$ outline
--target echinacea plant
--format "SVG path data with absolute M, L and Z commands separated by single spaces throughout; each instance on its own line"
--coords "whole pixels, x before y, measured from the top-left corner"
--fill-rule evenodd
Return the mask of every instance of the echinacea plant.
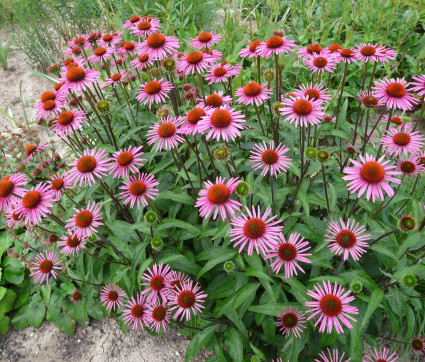
M 40 299 L 48 305 L 48 320 L 56 320 L 68 332 L 69 321 L 108 316 L 119 320 L 123 329 L 141 329 L 154 334 L 165 334 L 171 325 L 192 338 L 185 357 L 194 359 L 201 348 L 213 351 L 218 361 L 270 360 L 280 361 L 396 361 L 400 353 L 423 355 L 424 287 L 425 210 L 421 203 L 425 186 L 424 137 L 415 124 L 405 121 L 404 114 L 421 108 L 420 120 L 424 114 L 425 75 L 397 73 L 397 59 L 405 57 L 381 43 L 307 44 L 304 38 L 278 31 L 262 34 L 263 40 L 243 40 L 237 49 L 230 49 L 221 32 L 203 31 L 195 36 L 178 38 L 154 16 L 136 14 L 127 20 L 122 29 L 109 33 L 94 32 L 73 38 L 65 52 L 58 83 L 42 94 L 36 110 L 41 120 L 66 145 L 66 157 L 57 156 L 49 143 L 18 141 L 19 154 L 2 138 L 4 167 L 0 185 L 0 210 L 15 241 L 25 237 L 26 248 L 15 246 L 26 256 L 34 283 L 41 284 L 42 297 L 24 306 L 28 316 Z M 26 320 L 18 314 L 13 322 L 23 328 Z M 380 337 L 389 341 L 390 347 L 381 348 Z M 77 56 L 71 51 L 77 47 L 84 50 Z

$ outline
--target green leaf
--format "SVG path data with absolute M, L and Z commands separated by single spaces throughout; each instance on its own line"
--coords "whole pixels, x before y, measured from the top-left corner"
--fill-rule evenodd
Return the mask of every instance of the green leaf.
M 208 261 L 200 271 L 197 276 L 197 280 L 198 279 L 204 274 L 208 271 L 210 270 L 218 264 L 223 263 L 231 259 L 237 254 L 237 250 L 230 250 L 224 249 L 217 255 L 212 259 Z
M 9 331 L 10 319 L 9 317 L 2 314 L 0 314 L 0 335 L 4 335 L 5 334 Z
M 266 360 L 266 358 L 263 352 L 258 348 L 251 343 L 250 344 L 251 348 L 255 354 L 263 360 Z
M 231 327 L 228 327 L 225 333 L 225 344 L 233 361 L 243 361 L 243 346 L 242 339 L 240 335 L 237 330 Z
M 12 321 L 11 321 L 13 326 L 19 329 L 23 329 L 30 325 L 28 323 L 26 314 L 28 305 L 24 305 L 26 306 L 21 307 L 18 312 L 12 319 Z
M 263 271 L 254 269 L 255 268 L 248 267 L 245 272 L 245 275 L 249 276 L 253 276 L 260 279 L 264 279 L 268 281 L 273 282 L 273 280 L 265 273 Z
M 259 283 L 251 283 L 244 286 L 238 290 L 235 294 L 235 296 L 232 305 L 232 310 L 236 310 L 242 303 L 256 293 L 257 290 L 260 285 Z
M 0 286 L 0 301 L 2 300 L 7 291 L 7 288 Z
M 213 335 L 216 328 L 217 324 L 213 325 L 205 328 L 200 332 L 196 334 L 189 344 L 187 348 L 185 356 L 186 356 L 186 360 L 188 360 L 192 358 L 195 358 L 198 353 L 202 347 L 203 347 L 209 342 Z
M 59 291 L 55 291 L 51 296 L 50 301 L 47 312 L 46 319 L 46 320 L 50 322 L 54 322 L 58 317 L 61 311 L 61 302 L 63 298 Z
M 161 224 L 158 226 L 158 230 L 163 230 L 171 228 L 180 228 L 192 231 L 195 235 L 199 235 L 201 232 L 198 228 L 193 225 L 189 223 L 184 221 L 171 218 L 167 218 L 162 220 Z
M 299 302 L 303 305 L 307 300 L 307 288 L 300 282 L 297 279 L 293 278 L 286 278 L 282 277 L 282 278 L 286 283 L 290 285 L 291 289 L 291 292 Z
M 291 304 L 264 304 L 262 305 L 253 305 L 248 308 L 248 310 L 253 312 L 271 316 L 276 316 L 280 313 L 281 313 L 283 308 L 286 306 L 293 305 Z
M 10 289 L 7 289 L 6 293 L 0 301 L 0 313 L 6 313 L 10 312 L 13 308 L 13 306 L 17 296 L 15 292 Z
M 46 307 L 44 303 L 40 300 L 33 300 L 28 305 L 26 317 L 29 324 L 34 327 L 39 327 L 43 321 L 46 314 Z
M 361 331 L 366 327 L 372 315 L 380 304 L 384 297 L 384 292 L 380 289 L 376 289 L 371 293 L 369 303 L 367 304 L 367 308 L 362 321 L 360 328 Z
M 189 205 L 194 205 L 194 199 L 182 190 L 175 190 L 173 191 L 165 191 L 160 193 L 157 198 L 158 199 L 162 198 L 163 199 L 170 200 L 181 203 Z
M 56 321 L 56 323 L 60 330 L 64 333 L 68 335 L 72 335 L 75 333 L 76 321 L 74 320 L 64 313 L 61 313 L 58 317 Z
M 307 195 L 303 190 L 299 190 L 298 193 L 298 197 L 300 200 L 307 217 L 308 219 L 310 211 L 309 204 L 308 200 Z
M 24 271 L 21 269 L 16 269 L 8 267 L 6 267 L 4 271 L 4 278 L 9 282 L 16 285 L 20 285 L 23 282 L 24 278 Z

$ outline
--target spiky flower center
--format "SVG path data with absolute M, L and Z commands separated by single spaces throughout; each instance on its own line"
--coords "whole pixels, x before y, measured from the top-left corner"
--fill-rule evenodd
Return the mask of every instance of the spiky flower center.
M 401 125 L 403 123 L 400 117 L 395 116 L 391 118 L 391 122 L 397 124 L 397 125 Z
M 401 217 L 400 224 L 400 225 L 403 229 L 407 231 L 411 231 L 415 229 L 416 227 L 416 223 L 413 217 L 405 215 Z
M 227 70 L 223 67 L 219 67 L 214 69 L 213 73 L 216 77 L 220 77 L 224 76 L 227 72 Z
M 411 344 L 412 348 L 416 351 L 422 351 L 424 348 L 424 344 L 422 340 L 418 338 L 414 338 L 411 342 Z
M 295 259 L 297 255 L 297 250 L 295 246 L 293 244 L 289 243 L 283 243 L 279 246 L 278 253 L 279 257 L 283 260 L 287 262 L 291 261 Z
M 165 41 L 166 41 L 165 36 L 159 33 L 152 33 L 147 39 L 147 43 L 150 47 L 155 49 L 159 48 L 164 45 Z
M 328 49 L 332 52 L 338 52 L 336 51 L 341 50 L 343 49 L 341 45 L 336 43 L 334 44 L 332 44 L 328 46 Z
M 403 132 L 399 132 L 393 135 L 393 142 L 400 146 L 405 146 L 410 143 L 411 137 L 408 133 Z
M 53 180 L 52 179 L 51 188 L 53 190 L 57 190 L 61 189 L 64 183 L 64 180 L 61 178 L 57 178 Z
M 158 127 L 158 135 L 163 138 L 167 138 L 172 136 L 175 134 L 176 128 L 173 123 L 167 122 L 163 123 Z
M 122 166 L 127 166 L 132 162 L 133 158 L 133 156 L 131 152 L 125 151 L 121 153 L 120 153 L 117 158 L 116 160 L 119 165 Z
M 212 94 L 208 96 L 206 100 L 206 105 L 211 107 L 218 108 L 223 105 L 223 100 L 221 96 L 217 94 Z
M 72 54 L 78 54 L 82 51 L 81 47 L 77 47 L 71 50 Z
M 41 102 L 43 102 L 43 103 L 49 100 L 55 100 L 56 98 L 56 96 L 54 92 L 50 91 L 48 91 L 44 92 L 41 96 Z
M 277 35 L 275 35 L 269 38 L 268 39 L 266 43 L 268 48 L 274 49 L 278 48 L 283 45 L 284 41 L 283 38 Z
M 79 37 L 75 39 L 74 42 L 75 44 L 79 45 L 84 43 L 85 42 L 85 38 L 83 37 Z
M 60 82 L 62 83 L 57 83 L 53 86 L 56 91 L 57 91 L 62 88 L 62 87 L 64 83 Z
M 44 110 L 49 111 L 47 110 L 51 110 L 55 108 L 56 104 L 54 100 L 46 100 L 48 101 L 44 102 L 42 106 Z
M 265 164 L 270 165 L 277 163 L 279 157 L 278 153 L 274 150 L 268 149 L 270 150 L 265 150 L 262 154 L 262 160 Z
M 183 308 L 190 308 L 195 304 L 196 298 L 195 294 L 192 291 L 186 290 L 180 293 L 178 297 L 178 304 Z
M 355 235 L 352 231 L 344 229 L 339 232 L 336 237 L 336 240 L 338 244 L 339 245 L 343 248 L 349 248 L 353 247 L 356 243 L 357 239 Z
M 379 162 L 375 161 L 369 161 L 365 163 L 361 167 L 360 171 L 360 175 L 364 181 L 365 181 L 371 184 L 375 184 L 379 183 L 384 179 L 385 175 L 385 170 L 384 168 Z
M 0 198 L 3 198 L 9 196 L 13 191 L 14 187 L 14 183 L 8 180 L 8 179 L 4 179 L 0 181 Z
M 155 321 L 160 322 L 161 322 L 165 319 L 166 315 L 166 309 L 162 306 L 157 306 L 152 312 L 152 317 Z
M 95 55 L 100 56 L 104 55 L 106 52 L 107 51 L 106 48 L 102 47 L 99 47 L 95 49 L 94 52 Z
M 199 39 L 197 40 L 203 43 L 206 43 L 210 41 L 212 38 L 212 34 L 208 32 L 203 32 L 199 34 L 197 39 Z
M 13 212 L 12 215 L 12 219 L 15 221 L 19 221 L 21 218 L 21 213 L 17 213 Z
M 40 263 L 39 268 L 40 272 L 45 274 L 50 272 L 53 267 L 53 265 L 52 261 L 45 259 L 47 260 L 44 260 Z
M 311 113 L 313 106 L 312 108 L 312 104 L 310 101 L 303 99 L 298 99 L 300 100 L 296 100 L 293 104 L 293 111 L 298 115 L 305 116 Z
M 425 166 L 425 158 L 423 155 L 422 157 L 418 157 L 419 163 L 421 165 Z
M 281 317 L 281 321 L 285 328 L 293 328 L 297 326 L 298 322 L 298 318 L 296 315 L 296 314 L 290 312 L 285 314 Z
M 77 302 L 81 300 L 82 296 L 81 292 L 77 291 L 75 291 L 72 295 L 72 299 Z
M 117 292 L 113 290 L 111 290 L 110 292 L 109 290 L 107 297 L 109 301 L 113 302 L 117 300 L 119 296 Z
M 25 152 L 28 157 L 30 155 L 36 150 L 37 146 L 35 145 L 30 144 L 25 147 Z
M 313 61 L 313 63 L 316 67 L 321 68 L 325 67 L 326 66 L 328 62 L 326 58 L 322 57 L 316 57 Z
M 143 317 L 144 313 L 144 309 L 142 305 L 137 304 L 133 306 L 131 310 L 131 314 L 134 318 L 138 319 Z
M 311 54 L 318 53 L 320 53 L 322 49 L 322 48 L 319 44 L 315 43 L 308 45 L 307 48 L 307 52 Z
M 140 17 L 141 16 L 135 15 L 131 17 L 130 17 L 129 21 L 134 24 L 135 23 L 138 21 L 139 21 Z
M 125 50 L 130 51 L 134 49 L 135 45 L 135 43 L 130 41 L 126 41 L 126 43 L 125 41 L 123 45 L 124 49 L 127 49 Z
M 137 26 L 138 30 L 144 31 L 149 30 L 152 26 L 152 24 L 151 23 L 147 21 L 139 22 Z
M 400 164 L 400 168 L 403 172 L 407 173 L 411 173 L 415 171 L 416 167 L 414 163 L 410 161 L 405 161 Z
M 147 94 L 151 95 L 159 93 L 161 90 L 161 83 L 158 81 L 157 81 L 153 80 L 155 81 L 150 81 L 145 84 L 145 88 L 144 89 Z
M 215 127 L 220 128 L 224 128 L 228 127 L 231 123 L 231 115 L 229 111 L 225 109 L 216 109 L 211 115 L 211 122 Z
M 249 49 L 251 52 L 255 52 L 257 48 L 261 43 L 263 41 L 259 40 L 256 40 L 252 41 L 249 47 Z
M 202 117 L 206 115 L 205 111 L 201 108 L 194 108 L 188 112 L 187 117 L 188 122 L 192 124 L 196 124 L 200 121 Z
M 81 228 L 85 228 L 91 225 L 93 219 L 93 215 L 90 211 L 86 210 L 81 210 L 75 217 L 75 223 L 77 227 Z
M 326 316 L 330 317 L 334 317 L 338 315 L 342 312 L 342 309 L 343 305 L 340 298 L 336 296 L 331 294 L 326 294 L 328 295 L 323 296 L 320 301 L 320 307 L 322 311 Z
M 42 200 L 42 196 L 41 195 L 38 191 L 34 190 L 27 192 L 24 196 L 22 200 L 22 203 L 24 207 L 30 209 L 34 208 L 38 206 Z
M 67 246 L 71 248 L 75 248 L 80 245 L 81 241 L 77 236 L 69 236 L 67 239 Z
M 170 286 L 173 290 L 178 291 L 176 290 L 181 290 L 182 286 L 181 288 L 181 281 L 179 280 L 175 280 L 170 282 Z
M 261 87 L 258 83 L 254 82 L 249 82 L 251 83 L 246 84 L 243 90 L 245 95 L 249 97 L 254 97 L 260 94 L 261 92 Z
M 388 84 L 386 87 L 386 92 L 388 96 L 396 98 L 400 98 L 404 96 L 406 93 L 406 88 L 401 83 L 397 82 L 395 82 Z
M 142 181 L 136 181 L 130 184 L 129 191 L 132 195 L 139 196 L 143 194 L 146 190 L 146 184 Z
M 354 53 L 354 51 L 348 48 L 347 49 L 343 49 L 340 51 L 340 55 L 345 58 L 350 58 Z
M 208 200 L 214 204 L 219 205 L 224 203 L 229 199 L 230 195 L 230 191 L 228 187 L 226 185 L 222 184 L 217 184 L 210 187 L 207 194 Z
M 153 277 L 152 278 L 150 282 L 150 286 L 153 290 L 158 291 L 164 288 L 164 279 L 161 275 L 157 275 Z
M 243 228 L 244 235 L 251 239 L 256 239 L 262 236 L 264 233 L 266 229 L 266 225 L 265 223 L 262 219 L 258 218 L 249 218 L 245 223 L 244 227 Z
M 69 68 L 66 74 L 66 77 L 69 82 L 77 82 L 82 81 L 85 77 L 85 72 L 83 68 L 79 67 L 72 67 L 74 68 Z
M 320 96 L 320 92 L 318 90 L 311 88 L 313 89 L 309 89 L 304 92 L 304 96 L 307 98 L 315 100 L 319 98 Z
M 360 49 L 361 54 L 364 56 L 372 56 L 376 53 L 376 49 L 375 47 L 370 45 L 366 45 Z
M 67 126 L 67 125 L 71 124 L 74 118 L 74 114 L 70 111 L 65 111 L 58 115 L 58 123 L 63 126 Z
M 92 171 L 96 168 L 97 164 L 97 163 L 96 159 L 93 156 L 89 155 L 85 155 L 87 156 L 82 156 L 78 161 L 76 167 L 81 173 L 87 173 Z
M 112 41 L 113 37 L 113 35 L 111 34 L 107 34 L 102 37 L 102 38 L 105 42 L 109 42 Z
M 362 102 L 367 106 L 376 106 L 378 103 L 378 99 L 375 97 L 371 95 L 368 95 L 362 98 Z
M 187 62 L 191 64 L 196 64 L 200 62 L 203 58 L 203 53 L 199 51 L 193 51 L 189 53 L 188 53 L 186 57 Z
M 121 79 L 122 75 L 119 73 L 115 73 L 117 74 L 113 74 L 111 77 L 111 80 L 115 82 L 119 81 Z

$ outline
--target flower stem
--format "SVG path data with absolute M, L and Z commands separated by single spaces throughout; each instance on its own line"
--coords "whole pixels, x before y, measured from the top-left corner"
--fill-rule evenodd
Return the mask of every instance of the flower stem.
M 257 64 L 257 80 L 258 84 L 261 84 L 261 71 L 260 64 L 261 60 L 260 56 L 257 56 L 256 60 Z
M 262 123 L 260 115 L 258 108 L 258 107 L 254 102 L 254 106 L 257 116 L 257 120 L 258 118 L 259 123 L 263 136 L 266 136 Z
M 172 151 L 177 157 L 180 162 L 188 180 L 192 190 L 194 200 L 196 200 L 196 192 L 193 185 L 187 169 L 184 163 L 184 162 L 176 149 L 174 148 Z
M 82 250 L 83 252 L 91 257 L 100 261 L 108 263 L 112 263 L 121 264 L 127 266 L 131 266 L 128 264 L 126 264 L 122 262 L 110 260 L 103 259 L 98 257 L 93 254 L 92 254 L 89 252 L 84 248 Z
M 274 56 L 275 60 L 276 78 L 276 88 L 275 93 L 276 91 L 276 101 L 279 101 L 280 99 L 280 93 L 279 76 L 279 67 L 278 54 L 275 54 Z
M 386 132 L 389 128 L 391 121 L 391 119 L 393 114 L 393 110 L 392 107 L 389 111 L 388 119 L 384 134 L 386 133 Z M 381 143 L 377 153 L 376 159 L 378 159 L 380 155 L 380 153 L 382 149 L 382 145 L 383 145 L 381 141 Z
M 271 171 L 269 174 L 269 178 L 271 191 L 272 207 L 272 211 L 274 215 L 276 214 L 275 203 L 274 196 L 274 192 L 273 179 Z
M 322 174 L 324 186 L 325 195 L 326 199 L 328 212 L 329 216 L 331 216 L 331 210 L 329 200 L 327 188 L 325 173 L 325 168 L 322 162 Z
M 369 244 L 369 248 L 370 247 L 372 246 L 385 237 L 399 232 L 401 230 L 397 229 L 395 229 L 391 231 L 384 234 L 378 238 L 373 241 L 373 242 Z
M 58 275 L 63 277 L 74 281 L 83 283 L 95 286 L 101 286 L 102 284 L 88 282 L 83 280 L 74 278 L 66 275 L 60 272 L 56 271 L 56 272 Z

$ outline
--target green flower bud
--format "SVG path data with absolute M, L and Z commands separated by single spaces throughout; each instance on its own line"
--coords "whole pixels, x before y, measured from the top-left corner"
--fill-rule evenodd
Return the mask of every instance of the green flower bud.
M 234 271 L 235 269 L 235 263 L 233 261 L 229 260 L 230 261 L 226 261 L 223 266 L 225 271 L 228 273 L 230 273 Z
M 362 291 L 363 287 L 362 282 L 356 279 L 350 283 L 350 290 L 354 293 L 360 293 Z
M 221 161 L 225 162 L 225 161 L 229 160 L 230 156 L 230 149 L 226 146 L 220 146 L 215 149 L 213 153 L 214 157 L 219 161 Z
M 415 230 L 417 225 L 415 220 L 410 213 L 409 215 L 405 215 L 401 216 L 399 223 L 400 228 L 405 231 L 408 232 L 414 231 Z
M 156 113 L 156 116 L 160 119 L 168 117 L 170 115 L 171 111 L 170 107 L 169 107 L 165 105 L 161 107 L 160 107 Z
M 279 102 L 275 102 L 273 106 L 273 111 L 276 115 L 280 115 L 280 114 L 279 110 L 285 106 L 283 104 Z
M 317 157 L 318 161 L 322 162 L 323 163 L 327 161 L 329 159 L 330 155 L 328 151 L 326 150 L 322 150 L 317 152 Z
M 316 158 L 317 152 L 316 148 L 312 147 L 308 147 L 305 151 L 305 155 L 308 159 L 313 160 Z
M 250 187 L 248 183 L 244 181 L 240 181 L 237 185 L 235 189 L 236 194 L 240 197 L 244 197 L 249 193 L 250 189 Z
M 149 70 L 149 74 L 153 77 L 158 77 L 160 75 L 161 71 L 159 68 L 150 68 Z
M 286 62 L 282 60 L 278 62 L 278 66 L 280 70 L 281 69 L 285 67 L 286 66 Z
M 156 213 L 152 211 L 149 211 L 145 213 L 144 218 L 145 222 L 150 225 L 154 224 L 157 220 L 157 215 Z
M 271 69 L 268 69 L 264 71 L 263 76 L 266 81 L 270 82 L 274 79 L 275 75 L 275 71 Z
M 110 103 L 108 101 L 102 100 L 103 101 L 99 101 L 96 106 L 99 112 L 104 113 L 108 112 L 110 109 Z
M 167 58 L 162 61 L 162 65 L 165 70 L 170 71 L 174 70 L 176 67 L 176 62 L 174 58 Z
M 152 249 L 156 251 L 160 251 L 163 248 L 164 244 L 161 238 L 157 237 L 153 237 L 151 241 L 151 245 Z
M 255 355 L 251 357 L 250 361 L 253 362 L 261 362 L 261 359 L 256 355 Z
M 402 276 L 401 283 L 401 285 L 405 288 L 414 288 L 417 284 L 417 279 L 415 275 L 410 273 Z

